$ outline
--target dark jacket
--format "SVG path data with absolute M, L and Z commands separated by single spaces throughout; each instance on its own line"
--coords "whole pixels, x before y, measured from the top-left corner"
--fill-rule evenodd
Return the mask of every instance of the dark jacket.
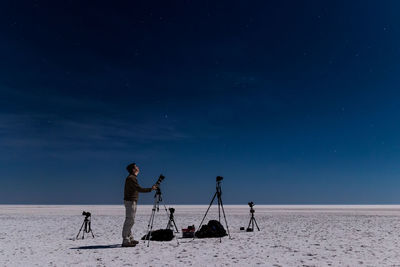
M 152 189 L 150 188 L 142 188 L 138 183 L 137 178 L 135 175 L 131 174 L 126 178 L 125 182 L 124 193 L 124 200 L 129 201 L 137 201 L 138 199 L 138 193 L 141 192 L 151 192 Z

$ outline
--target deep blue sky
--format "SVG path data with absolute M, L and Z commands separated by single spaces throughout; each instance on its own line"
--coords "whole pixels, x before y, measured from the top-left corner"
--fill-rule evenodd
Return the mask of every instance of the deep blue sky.
M 163 189 L 165 203 L 207 204 L 215 191 L 215 176 L 223 175 L 223 198 L 226 204 L 245 204 L 250 201 L 262 204 L 400 203 L 400 91 L 400 22 L 399 1 L 125 1 L 1 1 L 0 9 L 0 203 L 67 204 L 122 204 L 125 166 L 134 161 L 143 169 L 138 179 L 143 186 L 150 186 L 162 172 L 166 175 Z M 153 194 L 142 195 L 141 203 L 152 203 Z

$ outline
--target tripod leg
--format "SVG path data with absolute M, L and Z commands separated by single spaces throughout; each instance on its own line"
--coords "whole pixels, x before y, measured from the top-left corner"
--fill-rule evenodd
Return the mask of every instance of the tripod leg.
M 221 194 L 218 188 L 217 189 L 217 195 L 218 201 L 217 199 L 218 205 L 218 220 L 220 224 L 221 221 L 221 200 L 220 202 L 221 198 Z M 222 242 L 222 238 L 220 236 L 220 243 Z
M 200 229 L 200 228 L 202 225 L 204 221 L 204 219 L 205 219 L 208 212 L 214 200 L 217 195 L 217 192 L 216 192 L 213 197 L 207 210 L 198 228 L 199 231 Z
M 246 230 L 249 228 L 250 228 L 251 222 L 252 222 L 252 218 L 251 217 L 248 225 L 248 226 Z
M 83 222 L 81 227 L 76 237 L 77 240 L 78 238 L 78 237 L 84 225 L 84 222 Z
M 152 224 L 154 213 L 153 209 L 151 215 L 152 216 L 150 216 L 148 224 L 147 233 L 149 233 L 150 229 L 150 228 Z
M 91 223 L 89 220 L 89 232 L 91 232 L 93 239 L 94 237 L 94 236 L 93 232 L 91 228 Z
M 93 232 L 91 228 L 91 223 L 89 220 L 89 231 L 92 235 L 93 239 L 94 237 L 94 236 Z
M 154 207 L 153 205 L 152 215 L 150 220 L 151 222 L 151 226 L 149 223 L 150 231 L 149 231 L 147 236 L 148 238 L 148 244 L 147 246 L 149 247 L 151 237 L 154 221 L 154 220 L 156 209 L 158 209 L 159 205 L 159 203 L 161 199 L 160 195 L 158 195 L 155 200 Z
M 255 217 L 254 216 L 254 221 L 258 230 L 259 232 L 260 230 L 260 229 L 256 221 Z
M 179 245 L 178 236 L 175 236 L 176 242 L 177 240 L 177 245 Z M 178 230 L 177 233 L 179 233 Z M 174 224 L 175 224 L 175 223 L 174 222 Z M 172 227 L 172 226 L 171 225 L 171 227 Z
M 179 233 L 179 231 L 174 220 L 174 218 L 172 221 L 175 227 L 177 233 Z
M 167 229 L 171 229 L 171 227 L 173 231 L 173 225 L 175 226 L 176 232 L 176 233 L 180 233 L 179 232 L 175 223 L 173 216 L 170 215 L 170 217 L 167 225 Z M 179 245 L 178 237 L 176 237 L 177 244 Z
M 154 203 L 152 210 L 152 211 L 151 215 L 149 219 L 147 232 L 149 232 L 150 227 L 153 215 L 153 214 L 155 211 L 156 207 L 156 203 Z
M 151 239 L 150 238 L 150 225 L 152 228 L 155 213 L 157 204 L 157 198 L 156 196 L 155 201 L 153 205 L 152 211 L 149 221 L 147 231 L 147 238 Z M 143 241 L 146 242 L 146 240 Z
M 225 221 L 226 225 L 229 238 L 231 239 L 231 238 L 228 225 L 226 217 L 223 206 L 222 199 L 220 196 L 221 209 L 222 207 L 223 214 Z
M 176 231 L 176 233 L 180 233 L 179 232 L 176 225 L 173 217 L 172 217 L 170 222 L 171 226 L 171 228 L 173 228 L 172 223 L 175 227 Z M 178 237 L 176 235 L 176 239 L 178 246 L 179 244 Z
M 220 202 L 221 198 L 221 195 L 219 191 L 218 194 L 218 211 L 219 221 L 220 223 L 221 215 L 221 210 L 220 212 L 221 208 L 221 200 Z
M 169 214 L 167 209 L 165 205 L 163 205 L 166 212 L 168 219 L 170 216 L 170 214 Z
M 151 236 L 152 231 L 153 227 L 154 220 L 155 214 L 155 208 L 152 212 L 151 219 L 151 223 L 149 225 L 150 228 L 147 234 L 148 241 L 148 245 L 147 246 L 149 247 Z

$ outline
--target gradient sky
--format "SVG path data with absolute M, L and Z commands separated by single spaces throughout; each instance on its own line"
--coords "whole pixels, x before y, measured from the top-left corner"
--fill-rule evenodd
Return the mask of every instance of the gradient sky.
M 226 204 L 245 204 L 250 201 L 260 204 L 371 204 L 400 203 L 400 90 L 400 2 L 394 1 L 162 1 L 10 1 L 0 2 L 0 203 L 35 204 L 122 204 L 126 164 L 136 162 L 141 168 L 139 182 L 144 186 L 151 186 L 161 172 L 167 177 L 162 185 L 165 203 L 208 204 L 215 190 L 215 176 L 223 175 L 223 199 Z M 153 194 L 142 194 L 141 203 L 153 203 Z

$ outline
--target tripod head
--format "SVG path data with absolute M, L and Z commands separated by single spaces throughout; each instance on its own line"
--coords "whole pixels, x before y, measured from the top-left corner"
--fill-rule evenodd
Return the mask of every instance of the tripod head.
M 159 211 L 159 204 L 162 200 L 162 195 L 160 187 L 157 187 L 156 192 L 154 196 L 154 197 L 156 200 L 155 199 L 155 204 L 153 208 L 155 210 Z
M 250 213 L 254 214 L 253 213 L 256 211 L 252 208 L 254 207 L 254 203 L 253 202 L 249 202 L 248 204 L 250 208 Z
M 162 194 L 161 191 L 160 187 L 158 186 L 156 190 L 155 197 L 158 195 L 161 195 Z

